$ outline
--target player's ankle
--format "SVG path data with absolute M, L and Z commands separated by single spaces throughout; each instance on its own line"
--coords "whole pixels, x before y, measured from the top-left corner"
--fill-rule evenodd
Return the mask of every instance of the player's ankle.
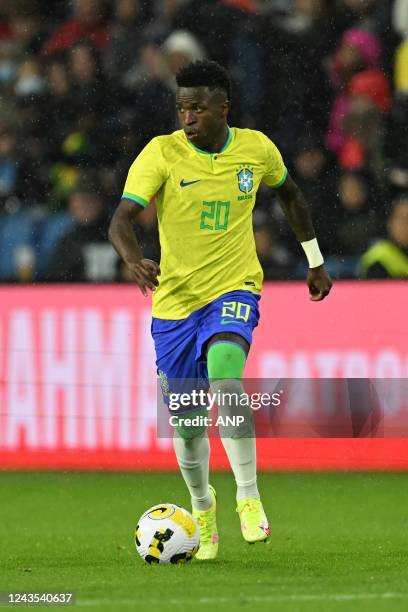
M 247 498 L 251 498 L 260 499 L 260 496 L 256 483 L 253 484 L 248 486 L 237 486 L 236 500 L 238 501 L 241 499 Z
M 196 498 L 198 497 L 191 497 L 191 499 L 192 507 L 196 510 L 200 511 L 204 511 L 208 510 L 212 508 L 214 504 L 214 501 L 212 497 L 210 492 L 208 492 L 208 494 L 202 497 Z

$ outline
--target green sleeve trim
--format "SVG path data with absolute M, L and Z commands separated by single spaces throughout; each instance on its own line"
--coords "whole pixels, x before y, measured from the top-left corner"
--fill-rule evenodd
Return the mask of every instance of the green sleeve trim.
M 137 195 L 133 194 L 129 192 L 124 192 L 122 196 L 122 198 L 127 199 L 129 199 L 137 203 L 143 207 L 144 209 L 148 204 L 149 202 L 143 198 Z
M 283 175 L 280 181 L 272 186 L 274 188 L 278 188 L 283 185 L 286 180 L 288 173 L 288 171 L 286 167 L 285 166 Z

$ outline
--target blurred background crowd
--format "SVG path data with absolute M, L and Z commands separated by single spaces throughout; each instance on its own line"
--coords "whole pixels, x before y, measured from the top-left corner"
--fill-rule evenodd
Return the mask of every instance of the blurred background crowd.
M 130 163 L 150 138 L 177 129 L 174 107 L 175 73 L 182 64 L 202 58 L 216 59 L 229 70 L 233 81 L 231 125 L 262 130 L 278 144 L 289 170 L 310 204 L 321 248 L 333 277 L 408 277 L 408 0 L 46 0 L 0 0 L 0 281 L 96 281 L 129 280 L 107 239 L 107 227 L 114 207 L 119 200 Z M 255 239 L 266 279 L 302 278 L 306 269 L 305 257 L 283 218 L 272 190 L 261 188 L 254 214 Z M 140 216 L 136 230 L 146 258 L 160 258 L 154 202 Z

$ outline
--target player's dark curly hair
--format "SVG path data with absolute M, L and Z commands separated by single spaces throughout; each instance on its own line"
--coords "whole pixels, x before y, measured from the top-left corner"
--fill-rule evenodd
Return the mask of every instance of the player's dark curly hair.
M 231 93 L 231 82 L 227 70 L 215 61 L 204 60 L 191 63 L 181 68 L 176 75 L 176 80 L 178 87 L 207 87 L 211 91 L 217 89 L 221 89 L 225 91 L 228 99 L 230 99 Z

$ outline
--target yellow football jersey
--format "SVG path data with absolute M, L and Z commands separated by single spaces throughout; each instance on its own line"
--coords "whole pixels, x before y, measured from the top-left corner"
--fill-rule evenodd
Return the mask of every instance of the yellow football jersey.
M 285 181 L 287 172 L 280 153 L 270 139 L 261 132 L 248 129 L 229 128 L 229 136 L 222 150 L 216 153 L 210 153 L 199 149 L 190 143 L 182 130 L 152 139 L 135 160 L 129 171 L 123 196 L 144 207 L 156 195 L 161 254 L 159 284 L 153 295 L 153 316 L 162 319 L 182 319 L 225 293 L 237 290 L 247 290 L 259 295 L 261 290 L 263 274 L 256 252 L 253 233 L 252 216 L 257 191 L 262 180 L 271 187 L 278 187 Z

